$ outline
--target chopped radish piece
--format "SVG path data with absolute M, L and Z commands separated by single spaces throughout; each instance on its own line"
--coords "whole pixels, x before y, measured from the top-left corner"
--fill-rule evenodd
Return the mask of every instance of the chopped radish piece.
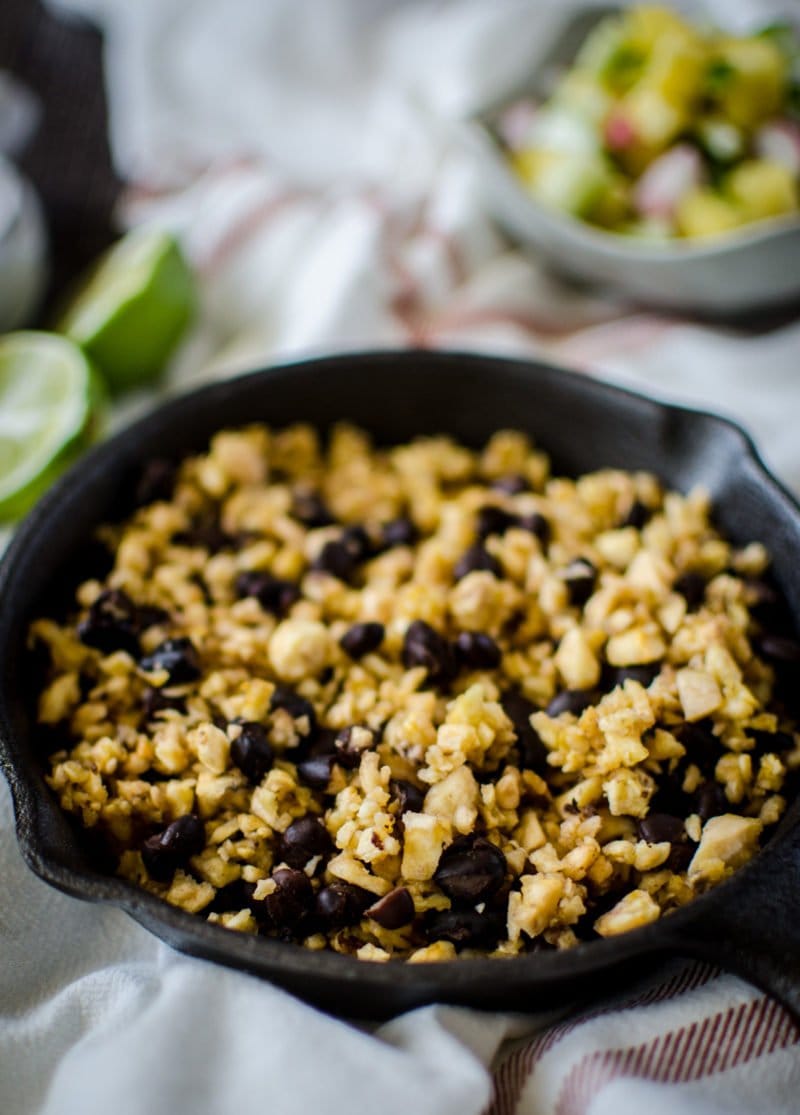
M 699 185 L 703 177 L 703 168 L 701 156 L 695 148 L 687 144 L 680 144 L 653 161 L 637 182 L 634 192 L 634 203 L 638 212 L 645 217 L 671 219 L 680 200 L 689 190 Z
M 607 147 L 613 151 L 623 151 L 629 148 L 636 141 L 637 133 L 632 123 L 624 114 L 617 112 L 611 114 L 607 119 L 604 130 L 604 139 Z
M 530 100 L 521 100 L 516 102 L 504 111 L 497 123 L 497 129 L 502 139 L 512 151 L 522 150 L 530 145 L 534 121 L 538 110 L 536 103 Z
M 800 125 L 788 119 L 781 119 L 762 125 L 755 137 L 755 146 L 757 154 L 761 157 L 784 166 L 793 175 L 800 176 Z

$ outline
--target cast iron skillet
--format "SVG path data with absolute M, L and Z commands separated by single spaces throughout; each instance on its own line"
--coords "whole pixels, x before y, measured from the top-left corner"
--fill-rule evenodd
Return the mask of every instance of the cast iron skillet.
M 497 428 L 512 426 L 528 431 L 552 456 L 556 470 L 576 474 L 601 466 L 652 469 L 670 486 L 684 490 L 701 481 L 713 492 L 719 527 L 735 541 L 761 540 L 768 545 L 795 624 L 800 617 L 800 510 L 762 465 L 750 441 L 738 428 L 717 417 L 667 406 L 549 366 L 481 356 L 406 351 L 332 357 L 264 370 L 175 399 L 85 457 L 38 506 L 18 532 L 0 570 L 0 759 L 12 787 L 20 846 L 29 866 L 46 881 L 77 897 L 116 904 L 177 949 L 260 975 L 329 1010 L 353 1017 L 385 1017 L 426 1002 L 442 1001 L 489 1009 L 539 1010 L 616 989 L 667 956 L 682 955 L 710 959 L 769 991 L 800 1018 L 800 806 L 793 802 L 776 836 L 754 861 L 708 895 L 658 922 L 617 938 L 593 941 L 564 952 L 545 952 L 507 960 L 467 960 L 431 965 L 378 964 L 232 932 L 185 913 L 99 870 L 74 825 L 61 811 L 43 780 L 45 746 L 32 723 L 30 692 L 35 667 L 24 646 L 27 624 L 52 604 L 54 588 L 68 589 L 87 571 L 80 553 L 97 522 L 125 513 L 130 479 L 148 458 L 199 450 L 216 429 L 260 419 L 279 426 L 302 418 L 323 428 L 340 417 L 358 422 L 386 443 L 425 433 L 447 432 L 476 446 Z

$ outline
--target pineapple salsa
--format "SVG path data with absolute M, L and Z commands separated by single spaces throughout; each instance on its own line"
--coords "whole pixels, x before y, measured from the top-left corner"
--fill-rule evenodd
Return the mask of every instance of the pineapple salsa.
M 609 230 L 657 240 L 717 236 L 759 220 L 798 212 L 800 205 L 800 45 L 788 27 L 778 24 L 740 38 L 710 27 L 692 26 L 668 8 L 639 6 L 601 20 L 587 37 L 571 68 L 560 76 L 545 104 L 522 101 L 505 108 L 496 125 L 516 173 L 536 200 Z

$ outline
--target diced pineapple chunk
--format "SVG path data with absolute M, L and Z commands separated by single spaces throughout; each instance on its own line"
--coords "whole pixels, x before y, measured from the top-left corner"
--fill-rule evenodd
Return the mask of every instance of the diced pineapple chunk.
M 678 204 L 676 212 L 676 224 L 680 235 L 689 238 L 698 238 L 716 236 L 730 231 L 740 226 L 743 222 L 743 215 L 733 202 L 706 188 L 699 188 L 688 192 Z
M 625 21 L 626 36 L 631 45 L 645 53 L 652 51 L 663 37 L 673 33 L 684 33 L 689 29 L 687 25 L 675 11 L 667 7 L 656 5 L 641 5 L 632 7 L 626 14 Z
M 671 104 L 678 108 L 686 109 L 700 91 L 706 71 L 706 53 L 700 41 L 688 28 L 672 31 L 660 38 L 655 45 L 650 61 L 642 78 L 643 84 L 657 91 Z
M 602 79 L 608 76 L 620 51 L 625 46 L 627 30 L 623 19 L 611 17 L 601 20 L 591 31 L 580 48 L 575 59 L 574 67 L 575 71 L 582 71 Z
M 747 160 L 729 173 L 727 180 L 727 188 L 732 198 L 741 208 L 748 220 L 757 220 L 796 211 L 800 205 L 797 183 L 789 170 L 781 164 L 764 159 Z
M 587 216 L 600 202 L 611 182 L 611 173 L 602 158 L 562 152 L 546 152 L 547 158 L 541 157 L 536 169 L 534 178 L 529 183 L 532 193 L 541 201 L 548 206 L 566 211 L 577 216 Z
M 726 40 L 722 45 L 718 60 L 730 67 L 730 74 L 716 94 L 723 114 L 733 124 L 749 129 L 776 113 L 783 103 L 787 84 L 787 69 L 785 60 L 777 45 L 763 38 L 750 37 Z
M 670 143 L 687 125 L 688 117 L 682 106 L 673 104 L 656 88 L 639 83 L 626 95 L 620 104 L 638 139 L 623 153 L 625 164 L 634 172 L 638 172 L 656 155 L 665 149 Z
M 554 104 L 591 122 L 595 128 L 599 129 L 613 102 L 611 97 L 598 83 L 594 78 L 584 71 L 573 69 L 564 76 L 553 97 Z

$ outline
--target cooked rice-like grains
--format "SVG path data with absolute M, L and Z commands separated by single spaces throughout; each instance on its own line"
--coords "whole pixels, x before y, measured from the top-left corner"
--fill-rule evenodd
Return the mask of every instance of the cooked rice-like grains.
M 32 625 L 31 640 L 48 648 L 52 667 L 39 699 L 39 722 L 63 728 L 70 746 L 52 756 L 48 782 L 62 804 L 112 849 L 121 875 L 175 905 L 234 930 L 268 934 L 381 962 L 396 956 L 420 963 L 479 953 L 503 956 L 625 932 L 685 904 L 749 860 L 785 809 L 785 780 L 800 763 L 796 725 L 774 698 L 774 669 L 755 652 L 768 555 L 757 542 L 738 549 L 716 533 L 707 494 L 665 492 L 653 475 L 605 469 L 574 479 L 551 477 L 548 459 L 521 432 L 498 431 L 478 453 L 438 436 L 379 451 L 359 429 L 337 425 L 325 450 L 310 426 L 274 431 L 258 426 L 219 433 L 206 452 L 179 465 L 171 498 L 140 507 L 127 522 L 101 530 L 115 557 L 108 577 L 78 587 L 75 612 L 65 624 L 43 618 Z

